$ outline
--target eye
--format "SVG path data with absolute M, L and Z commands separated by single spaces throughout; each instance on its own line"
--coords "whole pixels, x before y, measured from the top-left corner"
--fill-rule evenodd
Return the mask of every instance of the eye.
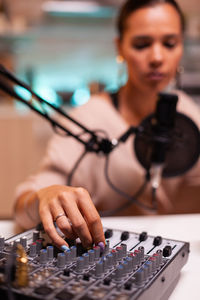
M 171 49 L 176 47 L 177 43 L 177 41 L 173 39 L 174 40 L 167 40 L 163 42 L 163 45 L 168 48 Z
M 142 50 L 149 47 L 150 45 L 150 43 L 148 43 L 144 42 L 146 43 L 141 43 L 133 44 L 132 47 L 137 50 Z
M 164 46 L 170 49 L 174 48 L 176 45 L 176 43 L 173 43 L 167 42 L 163 44 L 166 45 Z

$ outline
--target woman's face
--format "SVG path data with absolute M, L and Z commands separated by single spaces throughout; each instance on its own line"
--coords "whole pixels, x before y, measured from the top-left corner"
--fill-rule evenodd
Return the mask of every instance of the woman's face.
M 127 20 L 122 39 L 117 42 L 119 53 L 126 60 L 128 75 L 128 82 L 134 87 L 143 91 L 147 90 L 148 91 L 153 90 L 157 92 L 162 91 L 176 74 L 176 70 L 182 55 L 183 48 L 182 41 L 182 33 L 180 17 L 175 8 L 169 4 L 161 4 L 151 7 L 147 7 L 139 9 L 130 15 Z

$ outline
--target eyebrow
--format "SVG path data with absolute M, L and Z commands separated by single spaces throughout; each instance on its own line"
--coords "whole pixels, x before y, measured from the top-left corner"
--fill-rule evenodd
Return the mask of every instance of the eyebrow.
M 133 40 L 139 40 L 152 39 L 152 36 L 148 35 L 137 35 L 139 36 L 135 36 L 134 35 Z M 178 38 L 179 36 L 179 34 L 167 34 L 163 36 L 163 38 L 167 38 L 169 39 L 174 38 Z

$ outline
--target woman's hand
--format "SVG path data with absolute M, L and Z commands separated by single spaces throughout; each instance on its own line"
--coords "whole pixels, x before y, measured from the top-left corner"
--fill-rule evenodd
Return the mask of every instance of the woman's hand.
M 67 238 L 72 239 L 79 237 L 84 247 L 91 247 L 93 243 L 97 245 L 100 241 L 105 244 L 105 240 L 101 220 L 99 215 L 87 191 L 83 188 L 78 188 L 59 185 L 54 185 L 39 190 L 36 194 L 36 196 L 39 201 L 39 214 L 45 231 L 56 245 L 57 247 L 65 249 L 64 248 L 69 245 L 60 237 L 55 228 L 54 221 L 55 221 L 58 227 L 64 234 Z

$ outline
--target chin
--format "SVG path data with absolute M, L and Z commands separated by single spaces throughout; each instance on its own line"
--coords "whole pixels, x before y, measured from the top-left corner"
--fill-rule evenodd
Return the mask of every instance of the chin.
M 165 90 L 167 87 L 169 83 L 169 81 L 165 82 L 167 81 L 163 82 L 150 82 L 152 83 L 148 85 L 148 86 L 151 91 L 151 92 L 158 93 L 159 93 Z

